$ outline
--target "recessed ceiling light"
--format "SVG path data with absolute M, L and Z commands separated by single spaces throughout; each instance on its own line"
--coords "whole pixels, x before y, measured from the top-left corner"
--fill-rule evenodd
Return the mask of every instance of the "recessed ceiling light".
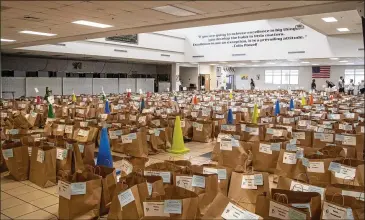
M 346 60 L 342 60 L 338 62 L 345 63 L 349 61 Z
M 265 64 L 271 65 L 274 65 L 276 63 L 272 62 L 269 62 Z
M 295 62 L 299 61 L 296 59 L 288 59 L 288 61 Z
M 261 61 L 255 60 L 250 61 L 253 62 L 259 62 Z
M 229 62 L 221 61 L 223 62 L 219 62 L 223 64 L 228 63 Z
M 33 35 L 48 36 L 54 36 L 58 34 L 49 33 L 39 32 L 33 31 L 23 30 L 25 31 L 21 31 L 18 33 L 29 34 Z
M 338 60 L 340 58 L 330 58 L 328 59 L 334 60 Z
M 212 66 L 218 65 L 216 64 L 208 64 Z
M 6 39 L 2 39 L 1 37 L 1 42 L 15 42 L 17 40 Z
M 354 63 L 346 63 L 346 65 L 354 65 Z
M 309 64 L 311 62 L 304 61 L 300 63 L 304 64 Z
M 111 25 L 103 24 L 89 21 L 83 20 L 77 20 L 79 21 L 75 21 L 71 23 L 82 25 L 95 27 L 100 28 L 109 28 L 114 26 Z
M 336 29 L 340 32 L 347 32 L 350 30 L 347 28 L 338 28 Z
M 186 10 L 176 7 L 168 5 L 164 6 L 163 6 L 152 8 L 154 10 L 168 14 L 177 16 L 181 17 L 190 16 L 196 15 L 196 13 Z
M 318 64 L 311 64 L 314 65 L 320 65 Z
M 324 21 L 327 22 L 337 22 L 337 19 L 333 17 L 326 17 L 321 19 Z
M 254 67 L 258 67 L 260 65 L 253 65 Z

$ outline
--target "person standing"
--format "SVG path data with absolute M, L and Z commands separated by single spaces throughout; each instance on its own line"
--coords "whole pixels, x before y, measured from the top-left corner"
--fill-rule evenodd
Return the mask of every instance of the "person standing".
M 254 90 L 255 88 L 255 84 L 252 78 L 251 77 L 250 87 L 251 85 L 251 90 Z
M 361 80 L 360 84 L 359 82 L 359 88 L 358 86 L 359 93 L 364 94 L 365 92 L 365 84 L 364 80 Z
M 353 79 L 352 80 L 351 78 L 350 83 L 348 86 L 348 95 L 354 95 L 354 91 L 355 85 Z
M 327 87 L 329 88 L 333 88 L 335 86 L 333 82 L 326 80 Z
M 345 93 L 345 88 L 344 90 L 345 84 L 343 77 L 341 76 L 338 83 L 339 91 L 341 93 Z
M 316 90 L 316 86 L 315 79 L 312 79 L 311 87 L 312 91 L 315 91 Z

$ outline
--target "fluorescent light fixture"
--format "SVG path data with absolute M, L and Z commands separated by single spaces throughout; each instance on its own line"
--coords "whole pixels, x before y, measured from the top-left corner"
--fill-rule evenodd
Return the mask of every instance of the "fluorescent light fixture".
M 48 36 L 54 36 L 58 34 L 49 33 L 39 32 L 33 31 L 23 30 L 25 31 L 21 31 L 18 33 L 29 34 L 33 35 Z
M 79 21 L 75 21 L 71 23 L 82 25 L 94 27 L 101 28 L 109 28 L 114 26 L 111 25 L 103 24 L 89 21 L 83 20 L 77 20 Z
M 167 6 L 163 6 L 152 8 L 154 10 L 168 14 L 177 16 L 182 17 L 197 15 L 196 13 L 186 10 L 173 6 L 169 5 L 165 5 Z
M 337 31 L 342 32 L 347 32 L 350 30 L 347 28 L 337 28 Z
M 288 61 L 295 62 L 299 61 L 296 59 L 288 59 Z
M 331 60 L 338 60 L 340 58 L 328 58 Z
M 253 65 L 254 67 L 258 67 L 260 65 Z
M 266 63 L 269 65 L 273 65 L 277 63 L 271 62 Z
M 6 39 L 2 39 L 1 37 L 1 42 L 15 42 L 17 40 Z
M 189 64 L 195 65 L 199 64 L 197 63 L 191 63 Z
M 227 62 L 223 61 L 219 63 L 225 64 L 229 62 Z
M 309 64 L 311 62 L 304 61 L 300 63 L 304 64 Z
M 218 65 L 216 64 L 208 64 L 212 66 Z
M 342 60 L 338 62 L 345 63 L 349 61 L 346 60 Z
M 311 64 L 314 65 L 320 65 L 318 64 Z
M 255 60 L 250 61 L 252 62 L 256 62 L 256 63 L 261 61 Z
M 321 19 L 324 21 L 327 22 L 337 22 L 337 19 L 333 17 L 326 17 Z
M 354 65 L 354 63 L 346 63 L 346 65 Z

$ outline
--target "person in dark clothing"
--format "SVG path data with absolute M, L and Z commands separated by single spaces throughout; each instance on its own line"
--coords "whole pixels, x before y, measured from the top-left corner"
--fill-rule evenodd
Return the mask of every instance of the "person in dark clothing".
M 255 88 L 255 84 L 252 78 L 251 77 L 250 87 L 251 85 L 251 90 L 254 90 Z
M 311 88 L 312 90 L 316 90 L 316 86 L 315 79 L 313 79 L 311 84 Z
M 329 88 L 333 88 L 335 86 L 333 82 L 326 80 L 327 86 Z
M 341 76 L 338 83 L 339 91 L 341 93 L 345 93 L 345 82 L 343 77 Z

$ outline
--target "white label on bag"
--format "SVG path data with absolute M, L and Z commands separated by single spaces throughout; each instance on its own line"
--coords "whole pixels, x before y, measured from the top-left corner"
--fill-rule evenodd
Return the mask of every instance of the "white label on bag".
M 185 121 L 183 119 L 180 123 L 180 127 L 184 128 L 185 126 Z
M 244 210 L 237 206 L 229 202 L 221 215 L 222 218 L 224 219 L 235 220 L 248 219 L 252 220 L 256 220 L 260 219 L 260 216 L 257 215 L 246 210 Z
M 356 169 L 351 167 L 341 165 L 341 167 L 340 172 L 335 172 L 335 177 L 338 178 L 349 180 L 351 180 L 355 178 L 356 173 Z
M 87 127 L 88 126 L 88 122 L 80 122 L 80 127 Z
M 138 122 L 141 123 L 147 122 L 146 121 L 146 116 L 142 116 L 138 118 Z
M 144 175 L 147 176 L 161 176 L 163 180 L 163 183 L 170 183 L 171 181 L 171 174 L 170 172 L 152 171 L 144 171 Z
M 122 135 L 121 137 L 122 143 L 132 143 L 132 139 L 128 136 L 130 135 Z
M 69 183 L 67 183 L 63 181 L 58 181 L 58 192 L 59 196 L 61 196 L 65 198 L 70 200 L 71 196 L 71 184 Z
M 82 195 L 86 194 L 86 182 L 79 182 L 75 183 L 71 183 L 71 195 Z
M 121 207 L 123 207 L 131 202 L 135 200 L 134 196 L 131 190 L 132 189 L 129 189 L 119 194 L 118 197 Z
M 167 213 L 164 213 L 164 202 L 143 202 L 144 214 L 144 216 L 159 217 L 169 217 L 171 216 Z
M 283 130 L 277 129 L 273 129 L 273 136 L 282 136 L 283 134 Z
M 65 133 L 70 134 L 68 133 L 72 133 L 73 129 L 73 126 L 71 125 L 66 125 L 65 128 Z
M 188 176 L 176 176 L 176 186 L 192 191 L 193 191 L 192 182 L 192 178 L 194 177 Z
M 202 131 L 203 129 L 203 124 L 196 123 L 196 130 L 198 131 Z
M 220 150 L 223 150 L 232 151 L 232 141 L 222 140 L 221 139 L 220 146 Z
M 243 175 L 242 177 L 241 188 L 246 189 L 257 189 L 257 185 L 255 185 L 255 176 L 253 175 Z
M 267 154 L 272 154 L 271 145 L 267 144 L 260 143 L 259 148 L 259 152 Z
M 356 146 L 356 136 L 343 136 L 343 140 L 342 144 L 345 145 L 349 145 Z
M 182 201 L 180 200 L 165 200 L 164 203 L 164 213 L 179 214 L 183 213 L 182 212 Z
M 309 167 L 307 167 L 307 172 L 321 173 L 325 173 L 324 164 L 324 162 L 309 162 Z
M 283 157 L 283 163 L 288 164 L 296 164 L 297 162 L 296 153 L 294 153 L 284 152 Z
M 272 217 L 280 219 L 289 219 L 289 207 L 287 207 L 278 203 L 271 201 L 270 200 L 269 216 Z
M 81 144 L 78 144 L 78 146 L 80 153 L 83 153 L 84 151 L 85 146 Z
M 305 140 L 305 132 L 293 132 L 292 134 L 293 138 L 297 139 L 298 140 Z
M 66 158 L 64 157 L 66 157 L 64 152 L 66 151 L 66 156 L 67 154 L 67 150 L 66 149 L 58 148 L 57 147 L 56 155 L 56 159 L 62 160 Z
M 328 219 L 332 220 L 339 219 L 347 219 L 347 209 L 343 207 L 332 204 L 325 201 L 323 204 L 322 215 L 322 219 Z
M 192 181 L 192 186 L 195 187 L 205 188 L 205 178 L 204 176 L 194 175 L 193 174 Z
M 32 154 L 32 147 L 28 147 L 28 152 L 29 158 Z
M 65 125 L 63 124 L 58 124 L 57 129 L 58 132 L 63 132 L 65 128 Z
M 45 158 L 45 152 L 42 150 L 38 149 L 37 156 L 37 161 L 41 163 L 43 163 Z
M 249 131 L 249 135 L 255 135 L 255 136 L 259 135 L 259 128 L 247 127 L 249 129 L 248 133 Z
M 89 134 L 89 130 L 85 130 L 81 129 L 78 131 L 78 136 L 87 137 Z
M 129 174 L 133 171 L 133 165 L 129 162 L 128 161 L 123 159 L 121 163 L 121 171 L 122 171 L 128 175 Z
M 324 198 L 324 193 L 325 189 L 323 188 L 310 185 L 307 185 L 299 182 L 293 181 L 292 181 L 290 186 L 290 190 L 293 191 L 311 192 L 318 192 L 321 196 L 322 201 Z
M 353 197 L 359 200 L 364 201 L 365 201 L 364 198 L 364 194 L 365 196 L 364 192 L 360 192 L 352 191 L 342 190 L 342 195 L 344 196 L 348 196 Z
M 9 160 L 7 159 L 14 157 L 13 150 L 14 149 L 5 149 L 7 150 L 2 150 L 3 155 L 5 160 Z
M 145 183 L 147 183 L 147 187 L 149 196 L 153 195 L 152 194 L 152 191 L 153 187 L 151 183 L 147 182 Z M 118 182 L 119 182 L 119 181 L 118 180 Z
M 129 118 L 131 121 L 136 121 L 137 116 L 135 115 L 130 115 Z

